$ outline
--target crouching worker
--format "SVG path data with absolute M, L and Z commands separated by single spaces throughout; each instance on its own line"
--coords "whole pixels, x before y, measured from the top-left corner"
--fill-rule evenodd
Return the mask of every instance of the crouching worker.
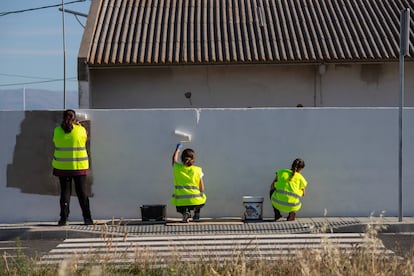
M 305 189 L 307 185 L 307 181 L 302 175 L 301 173 L 305 165 L 304 161 L 301 159 L 295 159 L 292 164 L 291 169 L 284 169 L 276 171 L 276 176 L 271 185 L 270 190 L 270 195 L 272 204 L 274 211 L 274 216 L 275 220 L 282 218 L 281 211 L 289 214 L 287 218 L 288 221 L 294 221 L 296 216 L 296 212 L 300 210 L 302 204 L 301 201 L 301 197 L 305 195 Z
M 174 174 L 174 192 L 171 199 L 171 203 L 176 206 L 177 211 L 183 215 L 182 222 L 188 222 L 191 216 L 191 211 L 194 211 L 193 221 L 199 221 L 200 217 L 200 210 L 204 205 L 206 201 L 206 196 L 204 193 L 203 175 L 202 168 L 194 165 L 195 159 L 195 152 L 191 149 L 186 149 L 182 152 L 181 157 L 182 163 L 178 163 L 178 155 L 183 145 L 178 144 L 172 156 L 172 162 Z

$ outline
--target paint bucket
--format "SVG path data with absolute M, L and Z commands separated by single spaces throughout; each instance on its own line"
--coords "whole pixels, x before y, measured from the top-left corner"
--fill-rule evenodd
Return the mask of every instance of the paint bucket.
M 263 204 L 264 198 L 259 196 L 243 196 L 243 220 L 262 220 L 263 218 Z
M 166 213 L 166 205 L 142 205 L 141 207 L 140 205 L 142 221 L 165 221 Z

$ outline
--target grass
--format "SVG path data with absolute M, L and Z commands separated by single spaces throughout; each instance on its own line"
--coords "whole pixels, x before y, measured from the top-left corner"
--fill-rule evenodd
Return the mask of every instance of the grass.
M 318 252 L 305 250 L 295 256 L 276 261 L 256 260 L 252 261 L 241 256 L 232 260 L 223 261 L 215 260 L 206 261 L 201 258 L 196 262 L 171 262 L 162 267 L 156 266 L 157 258 L 132 263 L 125 267 L 119 267 L 109 263 L 103 262 L 99 264 L 93 264 L 79 265 L 76 259 L 65 260 L 58 266 L 45 265 L 41 266 L 36 265 L 36 260 L 20 255 L 17 260 L 13 260 L 4 255 L 0 264 L 0 275 L 394 275 L 414 275 L 413 257 L 407 256 L 403 257 L 374 255 L 369 252 L 360 251 L 344 254 L 338 251 Z
M 3 253 L 0 263 L 0 275 L 107 275 L 249 275 L 365 275 L 414 275 L 414 260 L 413 251 L 401 256 L 375 250 L 382 247 L 382 241 L 377 237 L 383 226 L 379 223 L 374 223 L 366 228 L 364 244 L 346 251 L 341 250 L 338 245 L 327 240 L 322 241 L 323 246 L 316 250 L 306 249 L 276 260 L 257 259 L 253 260 L 242 253 L 225 260 L 215 257 L 201 257 L 195 261 L 189 262 L 181 261 L 178 252 L 172 252 L 171 257 L 167 259 L 159 256 L 154 252 L 147 249 L 136 249 L 134 261 L 120 265 L 114 264 L 110 257 L 105 258 L 94 255 L 76 256 L 69 258 L 56 265 L 38 265 L 39 257 L 32 258 L 25 256 L 20 249 L 14 257 Z M 111 236 L 103 232 L 101 236 L 106 238 L 108 242 L 108 253 L 112 246 Z M 122 260 L 121 252 L 117 257 Z

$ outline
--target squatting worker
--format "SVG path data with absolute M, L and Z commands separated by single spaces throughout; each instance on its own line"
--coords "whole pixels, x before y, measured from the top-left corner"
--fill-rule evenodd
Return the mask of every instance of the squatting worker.
M 292 164 L 290 169 L 284 169 L 276 171 L 276 176 L 271 185 L 270 190 L 270 195 L 272 204 L 274 211 L 274 216 L 275 220 L 282 218 L 281 211 L 289 214 L 287 218 L 288 221 L 293 221 L 296 217 L 296 212 L 300 210 L 302 204 L 301 201 L 301 197 L 305 195 L 305 189 L 307 185 L 307 181 L 302 175 L 301 173 L 305 166 L 304 160 L 300 159 L 295 159 Z
M 171 203 L 176 206 L 176 211 L 182 214 L 182 222 L 188 222 L 191 216 L 191 211 L 194 211 L 193 221 L 200 221 L 200 210 L 204 205 L 206 201 L 206 196 L 204 193 L 204 185 L 202 168 L 194 165 L 195 161 L 195 154 L 194 150 L 188 148 L 183 151 L 181 155 L 182 164 L 178 162 L 178 156 L 182 145 L 178 144 L 172 156 L 172 162 L 174 174 L 174 191 L 171 199 Z
M 74 182 L 76 192 L 85 224 L 89 225 L 93 224 L 90 211 L 89 199 L 86 193 L 87 177 L 89 170 L 88 154 L 86 149 L 87 135 L 87 131 L 76 119 L 76 115 L 75 111 L 70 109 L 63 112 L 63 119 L 61 125 L 56 127 L 54 131 L 53 141 L 55 146 L 54 155 L 52 163 L 53 169 L 53 174 L 59 178 L 61 194 L 60 195 L 60 219 L 58 223 L 61 226 L 66 225 L 70 211 L 69 205 L 72 192 L 72 179 Z

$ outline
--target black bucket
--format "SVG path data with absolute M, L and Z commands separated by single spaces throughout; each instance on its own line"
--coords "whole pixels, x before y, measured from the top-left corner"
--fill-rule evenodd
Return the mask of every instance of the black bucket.
M 166 205 L 142 205 L 141 207 L 140 205 L 142 221 L 165 221 L 166 213 Z

